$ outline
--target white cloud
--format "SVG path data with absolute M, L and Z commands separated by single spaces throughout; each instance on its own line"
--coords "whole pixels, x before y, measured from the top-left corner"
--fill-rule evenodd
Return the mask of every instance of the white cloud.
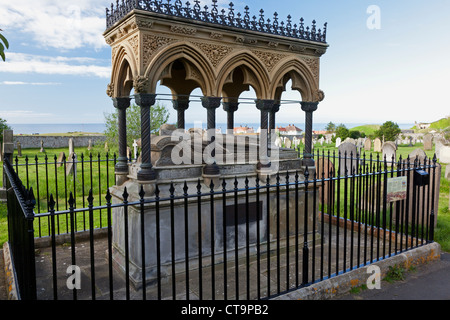
M 109 67 L 98 65 L 98 59 L 78 57 L 58 57 L 43 56 L 20 53 L 9 52 L 7 60 L 2 65 L 0 72 L 17 73 L 35 73 L 51 75 L 60 75 L 93 76 L 102 78 L 106 78 L 110 77 L 111 67 Z
M 0 82 L 0 85 L 23 85 L 42 86 L 48 86 L 57 85 L 61 85 L 61 83 L 49 82 L 31 82 L 13 81 L 2 81 L 4 82 Z
M 33 40 L 43 47 L 49 47 L 67 50 L 88 47 L 99 49 L 107 46 L 103 38 L 102 34 L 105 29 L 105 8 L 109 5 L 111 0 L 78 0 L 70 4 L 66 1 L 50 0 L 35 0 L 31 1 L 27 0 L 0 0 L 0 19 L 2 27 L 5 31 L 18 31 L 31 36 Z

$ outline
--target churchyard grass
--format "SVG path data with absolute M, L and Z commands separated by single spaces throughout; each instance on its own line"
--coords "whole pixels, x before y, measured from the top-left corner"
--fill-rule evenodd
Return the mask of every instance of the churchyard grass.
M 91 170 L 89 154 L 92 154 L 92 170 L 93 174 L 92 185 L 94 200 L 94 205 L 105 204 L 106 181 L 108 177 L 111 185 L 114 180 L 114 167 L 112 161 L 109 165 L 109 175 L 107 178 L 106 166 L 102 164 L 99 169 L 97 160 L 99 152 L 102 159 L 105 159 L 106 153 L 103 147 L 96 146 L 91 152 L 84 148 L 74 148 L 77 154 L 84 153 L 85 157 L 84 162 L 85 178 L 84 183 L 86 187 L 83 194 L 81 172 L 81 165 L 79 165 L 76 184 L 74 189 L 72 175 L 67 176 L 67 193 L 75 191 L 77 208 L 85 208 L 88 204 L 87 199 L 91 182 L 88 172 Z M 30 163 L 34 163 L 36 155 L 39 163 L 44 163 L 46 154 L 48 158 L 48 181 L 46 177 L 45 166 L 39 169 L 39 208 L 36 204 L 36 212 L 47 212 L 47 185 L 50 194 L 56 194 L 56 183 L 58 183 L 58 194 L 63 196 L 58 196 L 58 205 L 56 209 L 61 211 L 67 209 L 65 197 L 64 167 L 57 168 L 57 181 L 55 177 L 55 171 L 54 159 L 62 152 L 67 152 L 67 148 L 49 149 L 44 153 L 40 153 L 38 149 L 24 149 L 18 163 L 24 163 L 25 156 L 28 156 Z M 450 252 L 450 221 L 449 198 L 449 180 L 444 178 L 445 167 L 443 166 L 441 174 L 441 180 L 438 217 L 435 233 L 435 239 L 441 246 L 444 251 Z M 2 243 L 7 240 L 6 213 L 6 205 L 0 204 L 0 242 Z M 36 236 L 43 236 L 48 235 L 48 218 L 36 219 Z M 416 143 L 416 146 L 399 145 L 397 152 L 397 157 L 401 155 L 404 160 L 414 150 L 423 146 Z M 325 144 L 321 146 L 316 145 L 314 153 L 316 156 L 318 149 L 321 156 L 323 149 L 326 156 L 329 150 L 331 157 L 334 151 L 337 157 L 337 148 L 332 144 Z M 106 210 L 102 210 L 102 216 L 97 210 L 94 214 L 94 226 L 106 226 Z M 77 214 L 77 230 L 85 230 L 87 226 L 87 212 Z M 36 170 L 30 165 L 29 172 L 29 185 L 36 185 Z M 61 217 L 59 232 L 64 233 L 70 226 L 66 224 L 65 217 Z M 371 155 L 376 160 L 377 152 L 365 152 L 366 159 Z M 25 177 L 25 167 L 19 167 L 20 177 Z M 434 150 L 426 151 L 427 157 L 433 158 Z M 344 217 L 345 209 L 341 204 L 340 217 Z M 386 216 L 386 223 L 390 219 L 388 208 Z M 113 149 L 109 153 L 112 158 L 113 153 L 118 151 Z M 3 170 L 2 165 L 0 169 L 1 175 Z M 350 211 L 347 208 L 347 217 Z M 34 190 L 36 196 L 38 191 Z

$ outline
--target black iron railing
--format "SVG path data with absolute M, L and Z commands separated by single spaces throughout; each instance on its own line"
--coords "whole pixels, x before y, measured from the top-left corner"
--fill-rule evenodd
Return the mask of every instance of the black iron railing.
M 8 157 L 5 157 L 3 165 L 4 174 L 6 179 L 4 179 L 7 192 L 8 230 L 8 240 L 10 248 L 11 261 L 14 267 L 12 271 L 17 278 L 17 294 L 19 299 L 28 300 L 35 300 L 37 296 L 36 285 L 35 257 L 34 244 L 34 212 L 35 200 L 32 188 L 26 189 L 17 175 L 9 161 Z
M 264 16 L 264 10 L 260 10 L 257 18 L 254 14 L 251 18 L 248 5 L 245 8 L 244 14 L 239 13 L 235 13 L 234 4 L 230 3 L 227 12 L 224 8 L 219 12 L 217 0 L 212 0 L 212 5 L 210 9 L 208 6 L 201 8 L 199 0 L 194 0 L 193 6 L 187 1 L 185 5 L 179 0 L 175 1 L 171 4 L 171 0 L 162 1 L 138 0 L 117 0 L 116 5 L 112 4 L 110 9 L 106 7 L 106 25 L 108 29 L 134 9 L 142 10 L 192 20 L 230 27 L 288 37 L 298 39 L 326 43 L 327 23 L 324 24 L 323 29 L 317 28 L 315 19 L 310 26 L 305 26 L 305 22 L 303 18 L 299 19 L 299 24 L 293 23 L 291 15 L 289 15 L 286 22 L 279 21 L 278 14 L 275 12 L 272 20 Z
M 435 207 L 439 192 L 436 159 L 395 160 L 317 152 L 315 172 L 303 167 L 294 172 L 275 173 L 268 182 L 252 177 L 219 180 L 220 186 L 205 186 L 202 181 L 177 184 L 157 185 L 153 193 L 147 196 L 143 188 L 137 191 L 125 189 L 119 193 L 108 190 L 99 196 L 103 201 L 100 206 L 95 192 L 87 186 L 86 206 L 77 206 L 73 192 L 69 191 L 66 210 L 57 210 L 54 194 L 49 194 L 48 212 L 23 215 L 29 220 L 49 221 L 47 236 L 40 239 L 48 241 L 49 246 L 40 245 L 36 275 L 22 278 L 23 285 L 27 286 L 29 281 L 38 283 L 36 299 L 199 299 L 203 300 L 266 299 L 306 286 L 432 242 L 434 237 Z M 68 289 L 66 269 L 60 269 L 69 265 L 77 266 L 87 275 L 80 289 Z M 390 200 L 389 185 L 394 178 L 403 178 L 405 190 L 398 199 Z M 30 230 L 30 224 L 10 228 L 10 239 L 14 239 Z M 20 196 L 16 202 L 29 212 L 30 197 Z M 34 250 L 20 253 L 32 264 Z M 14 181 L 12 167 L 5 165 L 9 180 Z M 78 229 L 76 221 L 82 218 L 87 222 L 83 229 Z M 61 221 L 68 225 L 66 229 L 59 227 Z

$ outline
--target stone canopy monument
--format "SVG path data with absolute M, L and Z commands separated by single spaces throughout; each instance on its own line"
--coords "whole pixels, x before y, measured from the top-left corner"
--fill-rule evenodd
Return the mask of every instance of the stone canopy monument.
M 320 59 L 328 47 L 326 40 L 327 24 L 320 29 L 314 20 L 311 25 L 306 25 L 303 18 L 295 22 L 290 15 L 283 23 L 276 12 L 269 20 L 261 9 L 257 17 L 250 14 L 249 8 L 245 7 L 244 13 L 236 13 L 232 2 L 227 9 L 220 9 L 217 0 L 212 0 L 212 5 L 201 8 L 198 0 L 192 5 L 179 1 L 137 1 L 125 0 L 106 10 L 107 28 L 103 36 L 112 49 L 112 72 L 107 91 L 118 111 L 119 158 L 115 168 L 117 185 L 110 190 L 117 204 L 123 201 L 122 193 L 126 187 L 130 196 L 129 201 L 138 200 L 140 187 L 144 186 L 146 199 L 154 196 L 155 185 L 161 192 L 161 197 L 168 195 L 170 183 L 175 183 L 175 192 L 182 193 L 185 181 L 193 191 L 197 181 L 202 181 L 204 190 L 210 190 L 211 182 L 218 188 L 223 180 L 232 185 L 235 177 L 260 178 L 263 182 L 277 172 L 297 171 L 302 175 L 306 167 L 313 170 L 314 164 L 311 153 L 313 113 L 324 98 L 324 92 L 319 88 Z M 279 149 L 268 132 L 274 132 L 276 114 L 283 111 L 281 96 L 290 80 L 293 89 L 300 92 L 302 99 L 297 108 L 305 113 L 298 121 L 305 121 L 305 151 L 301 160 L 295 150 Z M 252 87 L 255 93 L 255 113 L 260 119 L 261 134 L 256 139 L 242 140 L 230 133 L 221 138 L 216 133 L 216 113 L 221 106 L 227 117 L 227 132 L 232 132 L 234 125 L 234 114 L 240 107 L 239 96 Z M 177 115 L 177 128 L 169 134 L 156 137 L 150 134 L 150 108 L 155 104 L 158 83 L 172 91 L 172 103 Z M 141 109 L 141 160 L 132 164 L 127 163 L 126 114 L 132 98 Z M 207 132 L 185 132 L 185 112 L 189 112 L 191 93 L 198 87 L 202 93 L 201 101 L 207 116 Z M 114 214 L 114 258 L 118 265 L 124 267 L 123 209 L 118 208 Z M 141 261 L 138 253 L 131 253 L 130 260 L 132 265 L 131 280 L 138 285 Z M 139 209 L 130 212 L 130 231 L 139 228 Z M 146 212 L 146 227 L 150 230 L 155 222 L 154 212 L 150 205 Z M 188 163 L 174 163 L 174 154 L 199 160 Z M 154 274 L 154 259 L 145 262 L 149 278 Z M 137 233 L 130 232 L 130 242 L 136 247 L 141 241 Z M 153 248 L 154 240 L 149 235 L 147 248 Z M 206 150 L 209 157 L 197 157 Z M 175 216 L 182 218 L 183 213 L 176 210 Z M 221 216 L 220 208 L 216 208 L 216 216 Z M 210 212 L 205 212 L 205 221 L 210 216 Z M 166 245 L 171 239 L 161 239 Z M 166 217 L 160 223 L 169 223 Z

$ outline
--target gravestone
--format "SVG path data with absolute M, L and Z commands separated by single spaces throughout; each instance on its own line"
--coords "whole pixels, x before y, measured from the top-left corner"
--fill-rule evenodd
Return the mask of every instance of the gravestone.
M 426 151 L 432 150 L 433 148 L 433 135 L 429 133 L 425 135 L 423 139 L 424 149 Z
M 395 165 L 396 157 L 396 153 L 397 147 L 395 143 L 391 141 L 388 141 L 384 143 L 382 147 L 382 160 L 386 159 L 387 163 L 392 163 L 393 160 Z
M 282 146 L 282 139 L 279 137 L 277 137 L 275 141 L 275 146 L 280 147 Z
M 17 142 L 17 149 L 18 157 L 22 157 L 22 153 L 21 146 L 20 142 Z
M 444 176 L 445 178 L 450 180 L 450 165 L 446 165 L 445 175 Z
M 106 152 L 109 152 L 109 149 L 108 142 L 105 142 L 104 149 Z
M 381 150 L 382 144 L 380 139 L 379 138 L 375 138 L 374 143 L 374 152 L 381 152 Z
M 357 144 L 357 141 L 355 139 L 348 137 L 343 141 L 346 142 L 351 143 L 355 145 Z
M 371 151 L 372 147 L 372 142 L 370 138 L 367 138 L 364 143 L 364 150 L 367 151 Z
M 44 142 L 45 141 L 41 140 L 41 146 L 40 151 L 41 153 L 45 152 L 44 147 Z
M 330 195 L 334 195 L 334 181 L 326 181 L 327 179 L 332 177 L 335 175 L 333 162 L 327 158 L 321 157 L 315 162 L 317 173 L 316 178 L 319 188 L 319 202 L 322 204 L 329 204 Z M 322 181 L 323 178 L 323 183 Z
M 68 175 L 73 174 L 75 177 L 77 173 L 77 155 L 74 153 L 72 153 L 66 161 L 66 175 Z
M 427 157 L 427 156 L 424 150 L 420 148 L 417 148 L 409 154 L 410 162 L 413 163 L 416 158 L 418 162 L 419 160 L 422 164 Z
M 138 145 L 136 140 L 134 140 L 133 145 L 132 145 L 134 150 L 134 154 L 132 155 L 134 155 L 134 159 L 137 159 L 137 154 L 138 150 L 137 152 Z
M 353 171 L 353 169 L 356 169 L 357 163 L 357 149 L 355 144 L 349 142 L 345 142 L 341 144 L 340 145 L 338 149 L 340 154 L 339 161 L 339 175 L 345 175 L 345 169 L 347 169 L 347 175 L 351 175 Z
M 450 146 L 442 146 L 440 150 L 440 154 L 439 161 L 442 163 L 446 164 L 450 164 Z
M 323 146 L 325 140 L 326 139 L 322 136 L 320 140 L 319 141 L 322 146 Z
M 72 138 L 70 138 L 68 143 L 69 145 L 69 150 L 68 154 L 70 155 L 74 153 L 74 142 Z
M 335 147 L 338 148 L 341 144 L 341 139 L 339 136 L 337 139 L 336 137 Z
M 60 152 L 60 153 L 57 159 L 57 167 L 61 167 L 63 164 L 65 154 L 64 152 Z
M 13 159 L 14 148 L 13 137 L 13 130 L 3 130 L 3 141 L 2 148 L 1 152 L 3 155 L 2 159 L 4 160 L 6 154 L 10 155 L 9 159 L 11 163 Z
M 291 140 L 290 139 L 286 139 L 285 142 L 285 147 L 287 148 L 291 148 Z
M 440 156 L 441 150 L 445 145 L 445 140 L 441 137 L 437 137 L 439 138 L 435 139 L 435 153 L 437 158 L 440 159 Z
M 90 151 L 92 150 L 92 141 L 90 138 L 89 140 L 87 149 Z

